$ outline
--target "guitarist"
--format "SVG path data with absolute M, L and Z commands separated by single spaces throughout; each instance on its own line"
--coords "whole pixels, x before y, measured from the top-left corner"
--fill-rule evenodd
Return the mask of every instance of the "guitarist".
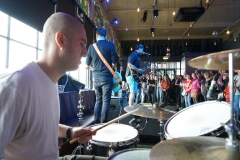
M 126 79 L 129 86 L 130 91 L 129 100 L 129 104 L 130 106 L 133 105 L 135 98 L 135 96 L 138 90 L 138 75 L 143 73 L 147 68 L 140 68 L 140 60 L 141 62 L 140 55 L 144 54 L 143 53 L 143 50 L 144 48 L 142 44 L 137 44 L 135 47 L 135 51 L 130 54 L 128 58 L 128 62 L 126 72 Z
M 93 80 L 96 97 L 96 101 L 94 109 L 94 122 L 95 124 L 100 123 L 106 123 L 108 120 L 108 113 L 109 115 L 111 97 L 113 85 L 113 76 L 112 74 L 101 59 L 96 51 L 93 46 L 94 45 L 90 45 L 88 49 L 86 60 L 86 68 L 91 68 L 90 66 L 92 63 L 93 75 Z M 98 28 L 96 31 L 96 37 L 97 41 L 96 44 L 100 51 L 102 55 L 108 63 L 112 68 L 116 67 L 116 66 L 118 59 L 117 53 L 115 49 L 115 45 L 111 42 L 105 40 L 106 34 L 106 30 L 102 28 Z
M 240 102 L 239 104 L 240 98 L 240 70 L 235 70 L 236 74 L 237 73 L 234 77 L 235 78 L 233 78 L 235 87 L 234 100 L 234 105 L 233 103 L 234 108 L 237 113 L 238 117 L 238 126 L 240 123 Z

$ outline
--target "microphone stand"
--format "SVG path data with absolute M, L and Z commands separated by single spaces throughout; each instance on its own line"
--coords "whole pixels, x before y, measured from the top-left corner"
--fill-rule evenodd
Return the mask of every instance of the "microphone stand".
M 226 149 L 239 152 L 239 146 L 237 141 L 236 140 L 237 128 L 234 119 L 234 109 L 233 105 L 234 101 L 234 95 L 233 77 L 234 70 L 233 69 L 234 64 L 233 59 L 233 53 L 229 53 L 229 78 L 230 96 L 230 105 L 231 109 L 230 116 L 231 116 L 230 123 L 229 125 L 225 125 L 225 128 L 228 133 L 229 137 L 225 145 Z

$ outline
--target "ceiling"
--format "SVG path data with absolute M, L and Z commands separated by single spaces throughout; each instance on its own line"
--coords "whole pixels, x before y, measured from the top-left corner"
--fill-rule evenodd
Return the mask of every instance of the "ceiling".
M 189 7 L 200 6 L 200 0 L 109 0 L 109 2 L 102 0 L 102 5 L 109 20 L 118 19 L 118 25 L 111 22 L 116 32 L 118 39 L 123 41 L 128 40 L 137 40 L 138 37 L 141 40 L 164 40 L 168 39 L 168 35 L 172 39 L 201 39 L 216 38 L 231 39 L 236 38 L 240 32 L 240 0 L 209 0 L 208 4 L 205 0 L 202 1 L 202 6 L 206 9 L 204 14 L 195 22 L 194 22 L 190 28 L 190 22 L 174 22 L 173 10 L 177 13 L 180 7 Z M 144 11 L 148 12 L 146 22 L 141 21 Z M 155 9 L 159 10 L 159 14 L 157 18 L 153 18 L 153 10 Z M 150 32 L 150 28 L 155 28 L 155 33 L 153 38 Z M 212 36 L 213 31 L 218 31 L 218 36 Z M 228 36 L 226 33 L 227 29 L 231 32 Z M 138 5 L 140 9 L 140 12 L 137 12 Z M 156 4 L 154 9 L 153 4 Z

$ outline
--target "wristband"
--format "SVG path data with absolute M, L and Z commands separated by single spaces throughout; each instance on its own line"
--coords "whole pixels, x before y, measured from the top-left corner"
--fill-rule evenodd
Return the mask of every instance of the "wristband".
M 69 139 L 71 139 L 71 132 L 73 128 L 71 127 L 70 126 L 67 130 L 66 134 L 66 138 Z

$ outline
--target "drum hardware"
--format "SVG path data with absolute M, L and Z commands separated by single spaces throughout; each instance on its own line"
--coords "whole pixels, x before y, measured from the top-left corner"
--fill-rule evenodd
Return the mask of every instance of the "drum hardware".
M 148 158 L 150 151 L 150 149 L 144 148 L 130 148 L 132 149 L 127 149 L 120 151 L 117 152 L 109 157 L 108 160 L 137 160 L 135 159 L 140 160 L 146 160 L 150 158 Z
M 158 133 L 160 136 L 160 141 L 161 141 L 165 140 L 164 127 L 164 120 L 160 119 L 157 121 L 159 121 L 160 127 L 160 132 Z

